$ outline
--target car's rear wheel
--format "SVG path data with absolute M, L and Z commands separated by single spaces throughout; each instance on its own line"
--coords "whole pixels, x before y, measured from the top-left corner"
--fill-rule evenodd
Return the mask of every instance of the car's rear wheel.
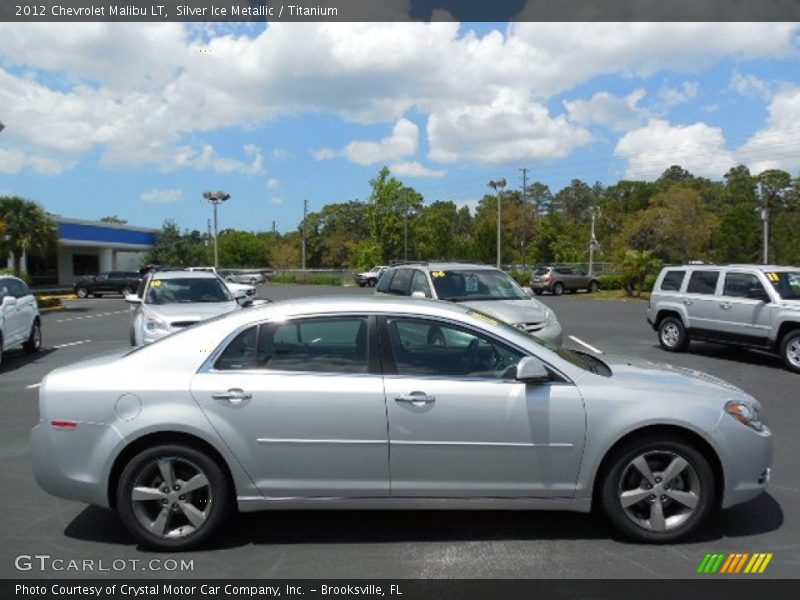
M 42 342 L 41 325 L 37 320 L 32 325 L 28 339 L 23 344 L 24 351 L 28 353 L 37 353 L 41 348 Z
M 589 284 L 588 289 L 587 288 L 588 293 L 595 293 L 599 291 L 599 282 L 595 280 L 591 280 Z
M 667 351 L 676 352 L 684 351 L 688 346 L 690 339 L 679 317 L 669 316 L 662 319 L 659 324 L 658 331 L 658 337 L 660 345 Z
M 555 282 L 552 288 L 552 291 L 554 295 L 559 296 L 564 292 L 564 284 L 560 282 Z
M 800 330 L 794 330 L 785 335 L 781 344 L 781 355 L 787 367 L 791 370 L 796 372 L 800 372 Z
M 533 291 L 536 296 L 537 294 L 537 296 L 542 294 L 542 290 L 540 289 L 534 289 Z
M 624 447 L 613 456 L 602 485 L 601 504 L 605 513 L 617 530 L 630 539 L 641 542 L 658 543 L 670 542 L 690 534 L 705 520 L 714 504 L 714 477 L 710 464 L 697 449 L 681 440 L 670 436 L 658 436 L 638 440 Z
M 76 289 L 75 293 L 77 297 L 83 299 L 88 297 L 89 296 L 89 292 L 87 288 L 83 287 L 80 287 Z
M 133 536 L 145 546 L 162 550 L 185 550 L 203 543 L 220 529 L 232 509 L 231 491 L 222 468 L 206 454 L 189 446 L 175 444 L 158 446 L 142 451 L 126 465 L 120 477 L 116 492 L 118 512 L 123 523 Z

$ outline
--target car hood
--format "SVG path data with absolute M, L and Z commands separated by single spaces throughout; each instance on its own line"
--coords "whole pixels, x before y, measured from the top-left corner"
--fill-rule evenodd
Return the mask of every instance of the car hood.
M 541 322 L 545 320 L 545 313 L 546 307 L 541 303 L 533 299 L 527 298 L 516 300 L 489 300 L 460 302 L 457 304 L 469 307 L 511 324 L 535 322 Z
M 607 363 L 613 372 L 613 380 L 616 385 L 620 384 L 626 387 L 651 390 L 677 387 L 685 390 L 686 397 L 704 393 L 717 393 L 739 395 L 751 398 L 748 394 L 736 386 L 722 379 L 698 370 L 688 368 L 650 360 L 614 355 L 602 355 L 597 358 Z
M 146 314 L 161 318 L 167 321 L 200 321 L 235 310 L 240 308 L 238 302 L 234 301 L 222 302 L 184 303 L 157 305 L 150 304 L 145 306 Z

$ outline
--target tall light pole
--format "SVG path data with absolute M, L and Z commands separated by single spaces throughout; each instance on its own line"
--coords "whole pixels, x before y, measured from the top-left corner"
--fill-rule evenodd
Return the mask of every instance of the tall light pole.
M 763 200 L 763 204 L 761 209 L 762 229 L 762 260 L 764 265 L 769 264 L 769 209 L 768 196 L 764 190 L 764 184 L 762 181 L 761 186 L 761 193 Z
M 404 188 L 402 191 L 404 203 L 404 262 L 408 261 L 407 251 L 408 249 L 408 208 L 407 189 Z
M 505 188 L 507 183 L 504 178 L 499 180 L 493 180 L 489 181 L 488 186 L 492 188 L 496 192 L 497 210 L 497 247 L 496 252 L 497 268 L 501 269 L 501 191 Z
M 598 249 L 599 245 L 595 236 L 595 226 L 596 218 L 599 213 L 599 208 L 594 205 L 591 209 L 591 233 L 589 247 L 589 257 L 588 274 L 593 276 L 593 267 L 594 251 Z
M 308 201 L 306 198 L 304 201 L 303 215 L 302 230 L 302 255 L 301 259 L 302 265 L 302 270 L 305 271 L 306 269 L 306 262 L 307 240 L 307 232 L 306 227 L 308 211 Z
M 528 168 L 520 168 L 522 175 L 523 182 L 522 187 L 522 204 L 523 218 L 522 241 L 522 268 L 523 274 L 526 270 L 526 263 L 527 227 L 527 176 Z
M 222 191 L 215 192 L 203 192 L 203 198 L 211 203 L 214 208 L 213 214 L 214 236 L 214 266 L 216 270 L 219 266 L 218 255 L 218 206 L 226 201 L 230 199 L 230 195 Z

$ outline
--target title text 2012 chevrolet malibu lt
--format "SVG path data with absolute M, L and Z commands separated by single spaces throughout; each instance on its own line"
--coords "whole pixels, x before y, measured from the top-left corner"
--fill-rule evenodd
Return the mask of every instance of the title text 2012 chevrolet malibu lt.
M 759 402 L 744 392 L 708 375 L 669 366 L 592 356 L 559 348 L 471 308 L 427 300 L 382 298 L 311 299 L 239 311 L 196 325 L 143 348 L 58 369 L 47 376 L 40 388 L 40 422 L 31 433 L 35 476 L 44 489 L 55 495 L 116 509 L 127 528 L 145 546 L 182 550 L 200 543 L 219 530 L 232 510 L 335 508 L 557 509 L 587 511 L 596 503 L 624 535 L 643 542 L 670 542 L 695 530 L 714 507 L 728 507 L 758 496 L 768 484 L 772 451 L 771 432 L 761 420 Z

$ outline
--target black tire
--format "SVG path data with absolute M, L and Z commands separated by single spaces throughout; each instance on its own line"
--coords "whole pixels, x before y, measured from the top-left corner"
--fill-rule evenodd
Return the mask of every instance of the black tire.
M 662 348 L 668 351 L 675 352 L 680 352 L 685 351 L 689 344 L 690 338 L 680 318 L 675 316 L 667 316 L 660 321 L 658 327 L 658 339 Z
M 28 353 L 37 353 L 41 348 L 42 343 L 41 324 L 37 319 L 32 325 L 28 339 L 23 344 L 24 351 Z
M 564 291 L 564 284 L 561 282 L 557 282 L 553 284 L 552 291 L 553 295 L 558 296 L 562 295 Z
M 250 285 L 255 286 L 257 282 L 257 279 L 253 277 L 253 278 L 250 279 Z
M 84 287 L 78 287 L 75 291 L 76 296 L 79 298 L 84 299 L 90 296 L 88 289 Z
M 533 290 L 534 294 L 538 296 L 542 294 L 542 290 L 540 289 L 535 289 Z
M 591 280 L 589 284 L 587 291 L 589 293 L 594 293 L 598 292 L 600 288 L 599 286 L 599 282 L 595 280 Z
M 2 367 L 3 359 L 3 339 L 1 335 L 0 336 L 0 367 Z
M 715 478 L 708 460 L 693 446 L 676 437 L 665 435 L 657 435 L 633 441 L 614 452 L 602 477 L 600 492 L 600 504 L 605 514 L 619 532 L 633 541 L 649 543 L 668 543 L 687 536 L 701 525 L 715 505 Z M 686 463 L 676 475 L 668 480 L 663 476 L 675 459 L 680 459 Z M 632 464 L 639 459 L 648 464 L 652 481 L 648 482 L 648 478 Z M 626 493 L 631 500 L 641 497 L 639 501 L 630 503 L 627 508 L 623 507 L 622 497 Z M 685 498 L 695 504 L 692 508 L 684 504 L 673 497 Z M 663 530 L 653 516 L 658 517 L 659 511 L 663 520 Z
M 357 282 L 357 285 L 361 288 L 365 287 L 366 283 L 364 282 Z
M 103 294 L 97 293 L 96 292 L 92 295 L 97 298 L 102 298 L 103 296 Z
M 134 294 L 134 290 L 130 287 L 126 286 L 122 288 L 121 293 L 123 297 Z
M 780 349 L 781 357 L 789 370 L 800 373 L 800 328 L 787 333 L 783 338 L 781 342 Z
M 218 531 L 233 510 L 233 495 L 222 467 L 206 454 L 192 447 L 180 444 L 166 444 L 144 450 L 135 456 L 123 469 L 116 489 L 117 511 L 124 525 L 137 541 L 146 547 L 166 551 L 181 551 L 196 547 L 206 541 Z M 167 500 L 151 499 L 136 501 L 132 499 L 134 487 L 142 487 L 162 493 L 164 480 L 158 461 L 170 461 L 173 465 L 174 486 L 187 485 L 191 480 L 190 473 L 203 474 L 208 485 L 179 497 L 180 490 L 173 489 L 169 491 Z M 155 533 L 143 523 L 155 515 L 154 525 L 166 509 L 164 531 L 176 524 L 177 536 L 173 537 Z M 184 505 L 191 504 L 203 517 L 201 523 L 194 528 L 182 508 L 175 509 L 179 502 Z M 190 478 L 183 481 L 182 475 Z M 201 512 L 197 506 L 204 507 Z

